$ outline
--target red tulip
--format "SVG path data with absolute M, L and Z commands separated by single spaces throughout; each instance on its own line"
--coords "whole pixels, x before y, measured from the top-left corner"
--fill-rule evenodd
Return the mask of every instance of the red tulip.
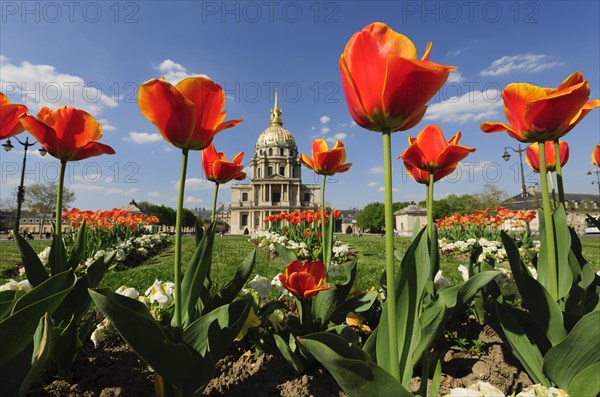
M 314 139 L 312 146 L 312 159 L 304 154 L 301 154 L 301 162 L 307 167 L 313 170 L 317 174 L 330 176 L 338 173 L 342 173 L 348 171 L 352 165 L 351 163 L 343 164 L 346 159 L 346 153 L 345 148 L 342 142 L 338 140 L 332 150 L 328 150 L 328 146 L 325 140 L 321 139 Z
M 459 161 L 463 160 L 468 154 L 475 151 L 474 148 L 458 145 L 461 135 L 460 131 L 447 142 L 439 126 L 435 125 L 428 125 L 420 132 L 416 138 L 409 137 L 409 147 L 398 157 L 403 159 L 405 163 L 429 173 L 434 173 L 445 170 L 440 174 L 440 178 L 448 175 L 455 169 Z
M 393 132 L 412 128 L 422 119 L 426 110 L 426 104 L 444 84 L 454 67 L 429 62 L 430 42 L 427 46 L 422 59 L 417 59 L 417 49 L 409 38 L 390 29 L 387 25 L 378 22 L 369 25 L 353 35 L 347 44 L 339 62 L 343 86 L 349 110 L 355 122 L 364 128 L 380 132 L 386 130 Z
M 114 148 L 96 141 L 103 136 L 101 125 L 87 112 L 68 106 L 64 106 L 53 111 L 46 107 L 41 108 L 36 118 L 28 114 L 21 115 L 20 120 L 26 130 L 30 132 L 40 143 L 50 155 L 58 159 L 66 161 L 75 161 L 105 154 L 115 154 Z
M 596 166 L 596 167 L 600 167 L 600 144 L 598 144 L 592 152 L 592 164 Z
M 17 104 L 11 104 L 8 98 L 4 94 L 0 92 L 0 140 L 8 138 L 18 134 L 24 131 L 24 129 L 19 120 L 20 116 L 28 111 L 27 107 L 25 105 Z
M 245 165 L 241 164 L 244 154 L 243 152 L 237 153 L 231 162 L 228 162 L 226 156 L 221 152 L 217 152 L 212 142 L 208 147 L 202 151 L 202 162 L 204 173 L 207 179 L 218 184 L 226 183 L 234 179 L 237 180 L 242 180 L 246 178 L 246 173 L 242 171 Z
M 225 94 L 220 86 L 204 76 L 198 76 L 184 79 L 174 86 L 162 79 L 152 79 L 142 84 L 138 93 L 138 104 L 143 115 L 154 124 L 167 142 L 181 149 L 198 150 L 205 149 L 212 141 L 214 136 L 220 131 L 238 125 L 243 119 L 223 121 L 227 112 L 223 110 L 225 103 Z
M 330 284 L 323 285 L 326 274 L 326 267 L 324 263 L 319 261 L 305 261 L 304 263 L 299 260 L 295 260 L 286 266 L 286 273 L 279 276 L 280 281 L 285 288 L 293 295 L 299 298 L 304 298 L 309 299 L 315 295 L 320 291 L 327 290 L 330 288 Z
M 575 72 L 559 85 L 557 89 L 544 88 L 524 83 L 514 83 L 507 86 L 502 93 L 505 113 L 510 124 L 499 122 L 485 122 L 481 124 L 481 130 L 487 133 L 505 131 L 512 137 L 522 142 L 538 142 L 555 140 L 565 135 L 573 128 L 593 109 L 600 106 L 600 100 L 588 101 L 590 93 L 589 84 L 579 72 Z
M 526 162 L 536 173 L 540 173 L 539 152 L 539 143 L 534 143 L 526 148 Z M 556 160 L 554 142 L 552 141 L 546 141 L 545 144 L 546 166 L 548 172 L 554 172 L 556 169 Z M 561 166 L 565 166 L 569 158 L 569 147 L 566 141 L 559 141 L 560 161 Z
M 405 161 L 404 165 L 408 175 L 412 177 L 415 181 L 422 184 L 429 185 L 430 181 L 430 173 L 422 170 L 410 164 Z M 436 182 L 451 174 L 458 166 L 458 163 L 454 163 L 454 164 L 443 169 L 438 171 L 434 172 L 434 182 Z

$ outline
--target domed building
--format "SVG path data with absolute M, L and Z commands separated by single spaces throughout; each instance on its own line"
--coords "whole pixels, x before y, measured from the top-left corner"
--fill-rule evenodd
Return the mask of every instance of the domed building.
M 266 228 L 262 221 L 266 216 L 286 211 L 318 210 L 320 203 L 320 186 L 316 184 L 312 185 L 301 184 L 301 166 L 298 149 L 291 133 L 283 127 L 282 112 L 278 105 L 276 92 L 274 106 L 271 111 L 270 126 L 259 135 L 250 164 L 251 168 L 251 179 L 249 184 L 232 184 L 231 189 L 231 205 L 227 220 L 233 234 L 250 233 Z

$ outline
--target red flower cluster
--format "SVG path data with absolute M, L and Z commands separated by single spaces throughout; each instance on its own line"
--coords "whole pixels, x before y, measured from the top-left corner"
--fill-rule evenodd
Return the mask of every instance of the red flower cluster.
M 479 210 L 471 214 L 462 214 L 455 213 L 445 218 L 436 220 L 436 224 L 439 229 L 458 227 L 464 227 L 473 226 L 481 228 L 488 226 L 499 227 L 507 220 L 513 219 L 527 222 L 531 222 L 536 216 L 536 211 L 532 210 L 528 211 L 514 210 L 510 210 L 506 208 L 498 208 L 493 216 L 489 208 L 485 210 Z
M 303 262 L 299 260 L 295 260 L 287 265 L 285 274 L 280 274 L 279 279 L 283 286 L 293 295 L 300 298 L 310 299 L 321 291 L 330 289 L 330 284 L 324 284 L 327 269 L 323 262 L 319 261 L 307 261 Z
M 129 211 L 115 208 L 109 211 L 83 211 L 76 208 L 69 211 L 65 211 L 62 216 L 62 219 L 70 223 L 71 226 L 75 228 L 81 226 L 85 220 L 87 228 L 103 230 L 109 230 L 116 226 L 120 226 L 131 230 L 135 230 L 140 226 L 155 224 L 160 221 L 157 217 L 144 214 L 135 214 Z
M 317 212 L 309 210 L 300 212 L 299 211 L 287 212 L 283 212 L 267 216 L 263 220 L 265 223 L 272 222 L 276 223 L 282 221 L 288 221 L 293 225 L 297 225 L 304 221 L 309 223 L 321 221 L 321 212 L 320 208 Z M 340 210 L 334 210 L 332 211 L 334 219 L 338 219 L 340 215 Z M 329 212 L 325 211 L 325 221 L 329 220 Z

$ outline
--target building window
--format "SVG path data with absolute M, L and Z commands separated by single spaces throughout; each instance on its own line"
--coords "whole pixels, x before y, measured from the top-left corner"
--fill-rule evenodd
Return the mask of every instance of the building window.
M 273 169 L 270 165 L 268 168 L 268 171 L 267 176 L 272 176 L 273 174 Z
M 269 148 L 268 153 L 270 156 L 273 154 L 272 148 Z
M 282 148 L 280 148 L 280 156 L 284 156 L 284 149 Z
M 249 193 L 246 192 L 242 193 L 242 201 L 248 201 L 248 194 Z
M 261 168 L 258 168 L 257 173 L 259 178 L 260 178 L 262 173 L 261 170 L 262 172 Z
M 241 219 L 241 226 L 247 226 L 248 224 L 248 215 L 246 214 L 242 214 Z
M 285 167 L 281 166 L 279 168 L 279 174 L 283 176 L 285 176 Z
M 298 177 L 297 172 L 297 168 L 294 167 L 293 170 L 293 177 L 296 178 Z
M 304 201 L 306 202 L 310 202 L 310 193 L 306 193 L 305 191 L 304 196 Z

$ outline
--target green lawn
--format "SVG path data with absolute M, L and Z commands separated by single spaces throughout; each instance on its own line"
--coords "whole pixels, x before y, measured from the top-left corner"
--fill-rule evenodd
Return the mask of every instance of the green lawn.
M 173 257 L 174 247 L 170 246 L 158 255 L 136 268 L 118 272 L 114 271 L 106 275 L 100 286 L 114 290 L 122 285 L 134 287 L 142 292 L 153 283 L 154 279 L 173 280 Z M 358 276 L 354 288 L 364 290 L 377 285 L 385 266 L 385 243 L 383 237 L 363 236 L 365 237 L 339 236 L 338 238 L 352 247 L 358 258 Z M 246 236 L 226 236 L 222 238 L 215 237 L 212 277 L 216 285 L 222 286 L 231 279 L 237 267 L 254 248 Z M 21 262 L 15 242 L 2 241 L 0 245 L 0 284 L 7 280 L 6 271 L 14 268 Z M 258 249 L 254 273 L 270 278 L 284 270 L 285 264 L 280 260 L 272 260 L 265 251 Z M 600 270 L 600 237 L 581 238 L 584 255 L 592 265 L 595 271 Z M 441 259 L 441 268 L 445 276 L 453 283 L 461 281 L 460 274 L 457 270 L 458 265 L 466 262 L 466 258 L 444 255 Z M 195 240 L 191 238 L 183 238 L 183 262 L 184 266 L 193 254 Z M 409 242 L 409 238 L 395 238 L 395 249 L 405 252 Z M 31 244 L 37 253 L 49 245 L 49 241 L 33 240 Z

